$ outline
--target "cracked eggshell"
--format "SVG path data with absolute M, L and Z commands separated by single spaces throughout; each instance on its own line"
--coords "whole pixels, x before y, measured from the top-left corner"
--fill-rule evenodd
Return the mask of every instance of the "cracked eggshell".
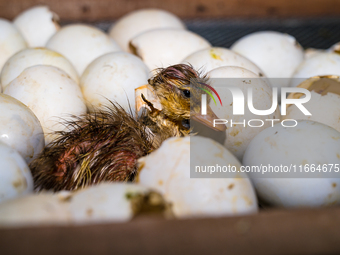
M 2 70 L 0 77 L 0 81 L 4 88 L 13 80 L 21 74 L 26 68 L 37 65 L 47 65 L 57 67 L 65 71 L 78 85 L 79 80 L 77 72 L 73 66 L 67 58 L 58 53 L 45 48 L 29 48 L 19 52 L 14 55 L 7 61 Z
M 231 48 L 234 51 L 246 57 L 258 66 L 264 73 L 267 78 L 290 78 L 293 74 L 295 70 L 304 59 L 304 53 L 303 49 L 293 36 L 290 35 L 272 31 L 262 31 L 250 34 L 243 37 L 234 43 Z M 282 87 L 289 87 L 289 79 L 282 79 L 281 81 L 277 81 L 271 86 Z
M 34 194 L 11 200 L 4 203 L 0 204 L 0 227 L 13 227 L 34 226 L 57 225 L 65 225 L 71 221 L 70 213 L 68 208 L 69 204 L 69 199 L 70 193 L 67 191 L 63 191 L 56 193 L 48 193 L 42 192 L 38 194 Z
M 287 105 L 287 114 L 281 118 L 283 119 L 308 120 L 319 122 L 323 124 L 327 125 L 335 129 L 340 132 L 340 82 L 338 76 L 331 77 L 333 78 L 319 77 L 311 78 L 301 83 L 298 87 L 308 89 L 311 93 L 311 99 L 307 102 L 302 105 L 313 115 L 307 116 L 302 113 L 300 109 L 295 106 L 297 105 Z M 291 93 L 288 98 L 299 98 L 304 94 L 298 93 Z
M 252 186 L 246 175 L 242 173 L 237 173 L 229 178 L 190 178 L 190 163 L 191 159 L 195 159 L 201 165 L 205 165 L 212 161 L 221 165 L 228 165 L 235 166 L 239 169 L 241 165 L 237 159 L 227 150 L 221 145 L 210 139 L 197 136 L 177 138 L 171 138 L 163 142 L 160 148 L 145 157 L 139 159 L 139 174 L 138 179 L 139 183 L 156 190 L 160 192 L 167 201 L 172 204 L 172 209 L 176 217 L 184 218 L 191 217 L 218 216 L 244 214 L 257 212 L 257 203 L 255 194 Z
M 255 73 L 260 77 L 264 76 L 264 75 L 260 68 L 252 62 L 239 54 L 225 48 L 217 47 L 213 47 L 195 52 L 183 60 L 182 63 L 188 63 L 192 65 L 196 70 L 203 70 L 204 72 L 208 72 L 216 68 L 224 66 L 234 66 L 244 68 Z
M 131 52 L 129 48 L 129 41 L 134 37 L 142 33 L 150 30 L 162 28 L 166 28 L 185 29 L 185 25 L 178 17 L 171 13 L 164 10 L 158 9 L 142 9 L 135 11 L 131 12 L 121 18 L 116 22 L 112 26 L 109 31 L 109 35 L 115 40 L 124 51 Z
M 292 77 L 291 82 L 291 86 L 294 87 L 298 86 L 301 82 L 301 80 L 316 76 L 329 75 L 340 75 L 340 55 L 336 53 L 328 52 L 319 52 L 304 60 L 298 67 Z
M 1 142 L 0 143 L 0 204 L 7 200 L 16 198 L 33 192 L 33 179 L 30 170 L 27 165 L 25 161 L 16 150 Z
M 271 121 L 264 121 L 267 119 L 281 119 L 278 107 L 273 114 L 261 116 L 256 115 L 250 112 L 246 104 L 244 115 L 233 115 L 233 100 L 231 92 L 222 86 L 223 80 L 227 80 L 232 83 L 233 86 L 240 88 L 245 96 L 245 100 L 247 97 L 247 90 L 250 85 L 253 89 L 253 101 L 255 109 L 262 110 L 270 109 L 272 105 L 272 89 L 265 79 L 261 79 L 254 73 L 248 70 L 238 67 L 222 67 L 211 70 L 208 74 L 212 85 L 220 96 L 223 106 L 219 104 L 214 104 L 213 100 L 210 101 L 210 106 L 213 111 L 220 119 L 228 120 L 226 133 L 227 137 L 223 145 L 241 161 L 247 147 L 253 138 L 261 131 L 272 125 Z M 265 124 L 261 127 L 252 127 L 247 124 L 250 119 L 261 119 Z M 245 128 L 243 124 L 232 125 L 230 124 L 232 119 L 233 123 L 246 121 Z M 259 122 L 250 125 L 259 125 Z
M 28 44 L 29 47 L 43 47 L 52 35 L 53 35 L 58 31 L 60 27 L 58 23 L 59 17 L 55 13 L 51 12 L 47 6 L 36 6 L 26 10 L 20 14 L 14 19 L 13 23 L 19 30 L 22 34 Z
M 2 70 L 3 66 L 8 59 L 14 54 L 19 51 L 26 48 L 27 46 L 26 42 L 21 34 L 15 26 L 10 22 L 4 19 L 0 19 L 0 71 Z
M 210 43 L 202 37 L 190 31 L 179 29 L 157 29 L 148 31 L 138 35 L 130 41 L 130 47 L 133 53 L 141 58 L 151 70 L 155 70 L 153 69 L 163 67 L 180 63 L 187 56 L 197 51 L 211 47 Z
M 281 166 L 299 165 L 312 164 L 318 165 L 323 164 L 340 164 L 340 133 L 332 128 L 317 122 L 302 120 L 295 128 L 284 127 L 279 123 L 272 128 L 268 128 L 263 131 L 254 138 L 249 145 L 244 156 L 243 161 L 243 166 L 258 166 L 262 165 Z M 273 178 L 255 178 L 256 174 L 252 173 L 248 173 L 256 189 L 260 199 L 272 205 L 287 207 L 310 207 L 323 206 L 335 204 L 340 204 L 340 178 L 326 178 L 323 172 L 315 172 L 314 178 L 294 178 L 295 174 L 277 173 L 277 177 Z
M 56 136 L 55 134 L 50 134 L 54 131 L 58 131 L 65 130 L 66 127 L 61 123 L 64 120 L 69 120 L 71 115 L 78 116 L 86 113 L 86 108 L 80 88 L 63 70 L 50 66 L 34 66 L 26 69 L 4 89 L 4 93 L 13 97 L 22 102 L 32 110 L 39 120 L 42 126 L 44 132 L 46 145 L 50 143 Z
M 107 53 L 121 51 L 121 49 L 114 40 L 102 31 L 94 27 L 86 25 L 80 24 L 74 24 L 72 25 L 67 25 L 62 28 L 47 42 L 46 47 L 50 49 L 60 53 L 68 59 L 69 59 L 76 69 L 79 75 L 81 76 L 86 67 L 94 60 L 98 57 Z
M 28 107 L 19 101 L 12 97 L 4 94 L 0 94 L 0 141 L 8 145 L 12 148 L 19 152 L 26 162 L 28 164 L 41 152 L 45 145 L 43 131 L 40 123 L 38 119 Z
M 145 64 L 137 57 L 131 54 L 123 52 L 117 52 L 104 55 L 98 58 L 88 66 L 81 77 L 80 86 L 82 90 L 88 109 L 97 108 L 106 105 L 110 105 L 108 99 L 114 102 L 118 102 L 123 108 L 129 111 L 130 105 L 133 112 L 135 109 L 135 88 L 147 84 L 149 76 L 149 70 Z

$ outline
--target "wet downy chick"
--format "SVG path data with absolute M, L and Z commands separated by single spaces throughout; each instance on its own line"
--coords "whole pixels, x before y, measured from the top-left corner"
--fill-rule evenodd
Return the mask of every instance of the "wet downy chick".
M 190 115 L 207 125 L 212 126 L 212 119 L 217 118 L 209 108 L 207 116 L 201 116 L 199 101 L 202 92 L 199 88 L 200 84 L 206 82 L 206 78 L 201 76 L 190 66 L 182 64 L 158 70 L 157 74 L 149 81 L 157 96 L 162 106 L 162 110 L 157 109 L 142 95 L 143 99 L 152 111 L 145 112 L 136 119 L 132 111 L 128 112 L 115 103 L 103 110 L 99 110 L 83 116 L 77 117 L 73 120 L 65 123 L 69 127 L 67 131 L 58 132 L 59 136 L 43 150 L 39 157 L 32 161 L 30 165 L 36 189 L 40 190 L 44 189 L 57 191 L 62 190 L 74 190 L 104 181 L 132 181 L 137 171 L 137 160 L 158 148 L 163 140 L 173 136 L 182 136 L 190 134 Z

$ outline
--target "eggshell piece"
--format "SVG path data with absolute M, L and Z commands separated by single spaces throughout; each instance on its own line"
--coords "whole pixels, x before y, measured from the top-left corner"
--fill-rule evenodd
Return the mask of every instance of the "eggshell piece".
M 307 79 L 311 77 L 317 76 L 328 75 L 340 75 L 340 55 L 336 53 L 328 52 L 321 52 L 312 56 L 304 60 L 297 68 L 294 73 L 292 77 L 291 84 L 292 87 L 296 87 L 301 83 L 301 79 Z
M 88 25 L 80 24 L 73 24 L 62 27 L 47 43 L 46 47 L 61 54 L 71 61 L 80 76 L 81 76 L 86 67 L 95 59 L 100 56 L 112 52 L 121 51 L 121 49 L 114 40 L 102 31 L 94 27 Z
M 8 145 L 12 148 L 19 152 L 26 162 L 28 164 L 38 155 L 45 146 L 43 130 L 38 119 L 28 107 L 16 99 L 4 94 L 0 94 L 0 141 Z
M 142 33 L 150 30 L 162 28 L 166 28 L 185 29 L 184 23 L 177 17 L 173 14 L 164 10 L 158 9 L 143 9 L 131 12 L 124 16 L 114 23 L 110 29 L 109 34 L 118 44 L 124 51 L 130 52 L 129 45 L 129 41 L 134 37 Z
M 260 133 L 252 140 L 247 149 L 244 156 L 243 161 L 243 166 L 256 166 L 265 165 L 278 166 L 282 165 L 285 166 L 296 165 L 299 172 L 299 165 L 305 166 L 307 163 L 310 168 L 311 164 L 319 165 L 327 164 L 340 165 L 340 133 L 332 128 L 317 122 L 301 120 L 295 128 L 283 127 L 280 123 L 271 128 L 267 128 Z M 288 173 L 275 173 L 276 177 L 270 178 L 258 178 L 258 174 L 250 172 L 248 173 L 256 189 L 260 199 L 272 205 L 286 207 L 312 207 L 332 205 L 340 203 L 340 178 L 326 178 L 325 173 L 316 171 L 310 175 L 304 175 L 303 178 L 293 178 L 298 176 L 292 171 Z
M 14 54 L 19 51 L 27 47 L 27 46 L 26 42 L 21 34 L 15 26 L 10 22 L 4 19 L 0 19 L 0 71 L 2 70 L 3 66 L 8 59 Z
M 219 67 L 226 66 L 234 66 L 243 68 L 253 72 L 260 77 L 264 76 L 264 75 L 260 68 L 252 62 L 246 58 L 237 53 L 225 48 L 217 47 L 213 47 L 195 52 L 184 59 L 182 62 L 186 64 L 188 63 L 192 65 L 196 70 L 201 70 L 204 72 L 208 72 Z
M 151 30 L 138 35 L 130 41 L 130 47 L 133 53 L 141 58 L 149 68 L 150 70 L 154 70 L 156 68 L 164 67 L 180 63 L 183 59 L 194 52 L 211 47 L 210 43 L 205 39 L 195 33 L 181 29 L 154 29 L 156 30 Z
M 31 193 L 33 190 L 33 179 L 30 171 L 26 163 L 17 151 L 5 144 L 0 141 L 0 204 L 7 200 L 16 198 Z
M 122 107 L 128 111 L 135 111 L 135 88 L 148 83 L 149 71 L 146 65 L 137 57 L 131 54 L 123 52 L 116 52 L 107 54 L 106 54 L 98 58 L 89 65 L 82 75 L 80 85 L 88 108 L 90 109 L 102 107 L 104 105 L 109 105 L 109 100 L 119 103 Z
M 13 97 L 22 102 L 32 110 L 39 120 L 42 126 L 44 133 L 46 146 L 57 136 L 51 132 L 64 130 L 67 128 L 61 123 L 65 120 L 70 120 L 70 115 L 78 116 L 86 113 L 86 108 L 80 88 L 65 72 L 55 67 L 49 66 L 34 66 L 26 69 L 4 89 L 4 93 Z
M 304 52 L 303 49 L 293 36 L 273 31 L 260 31 L 244 36 L 232 45 L 231 49 L 247 58 L 257 65 L 264 73 L 266 77 L 273 78 L 290 78 L 293 74 L 295 70 L 303 60 L 304 56 Z M 282 79 L 281 83 L 277 82 L 271 86 L 284 87 L 289 86 L 289 79 Z
M 36 6 L 31 8 L 30 8 L 21 13 L 15 18 L 13 22 L 14 24 L 22 34 L 28 44 L 29 47 L 43 47 L 46 43 L 50 37 L 58 31 L 60 27 L 58 23 L 59 17 L 55 13 L 51 12 L 47 6 Z
M 253 90 L 253 104 L 255 109 L 262 110 L 266 110 L 272 108 L 272 88 L 265 79 L 262 79 L 254 73 L 248 70 L 238 67 L 221 67 L 211 70 L 208 74 L 212 85 L 220 96 L 223 105 L 214 103 L 212 99 L 210 102 L 210 106 L 213 111 L 220 119 L 224 119 L 228 121 L 226 130 L 227 138 L 224 142 L 225 147 L 231 152 L 241 161 L 247 147 L 252 139 L 261 131 L 272 125 L 272 121 L 266 121 L 266 119 L 276 119 L 280 120 L 280 114 L 277 108 L 274 114 L 259 116 L 249 112 L 248 106 L 244 108 L 244 115 L 233 115 L 233 98 L 231 92 L 226 88 L 222 86 L 224 81 L 228 82 L 233 86 L 241 89 L 247 100 L 247 91 L 250 86 Z M 253 119 L 262 120 L 264 125 L 261 127 L 252 127 L 248 125 L 248 121 Z M 234 123 L 246 123 L 244 124 L 235 124 L 231 125 L 231 121 Z M 252 125 L 260 125 L 260 122 L 255 123 Z
M 139 183 L 156 190 L 160 192 L 168 202 L 172 203 L 172 209 L 176 217 L 193 217 L 216 216 L 231 215 L 253 213 L 257 211 L 257 205 L 255 193 L 249 180 L 245 174 L 237 173 L 229 178 L 190 178 L 190 161 L 194 158 L 196 162 L 201 165 L 207 164 L 206 159 L 212 160 L 220 165 L 231 165 L 240 168 L 240 163 L 232 154 L 221 145 L 210 139 L 197 136 L 192 137 L 176 138 L 171 138 L 163 142 L 160 148 L 138 161 L 140 170 L 138 178 Z
M 21 74 L 26 68 L 37 65 L 46 65 L 53 66 L 59 68 L 64 71 L 78 84 L 79 80 L 77 72 L 71 63 L 65 57 L 58 53 L 45 48 L 29 48 L 19 52 L 14 55 L 8 60 L 4 66 L 0 76 L 0 81 L 4 88 L 13 80 Z

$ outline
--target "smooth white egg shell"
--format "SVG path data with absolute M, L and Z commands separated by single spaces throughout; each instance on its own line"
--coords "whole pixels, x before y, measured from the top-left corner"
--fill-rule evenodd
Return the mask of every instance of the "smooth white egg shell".
M 27 47 L 27 44 L 22 35 L 16 27 L 10 22 L 4 19 L 0 19 L 0 71 L 2 70 L 3 66 L 8 59 L 14 54 L 19 51 Z
M 308 48 L 304 50 L 304 59 L 307 59 L 319 53 L 321 53 L 325 52 L 325 50 L 312 48 Z
M 70 115 L 78 116 L 86 113 L 86 106 L 80 88 L 76 82 L 72 79 L 62 70 L 51 66 L 34 66 L 26 69 L 4 89 L 4 93 L 9 95 L 17 99 L 22 102 L 32 110 L 39 120 L 44 131 L 46 145 L 50 143 L 52 139 L 57 137 L 51 132 L 65 130 L 66 127 L 62 124 L 63 120 L 70 119 Z
M 311 77 L 317 76 L 328 75 L 340 75 L 340 55 L 336 53 L 326 52 L 321 52 L 312 56 L 304 60 L 298 67 L 295 71 L 292 77 L 291 84 L 292 87 L 296 87 L 301 83 L 301 79 L 307 79 Z
M 272 31 L 263 31 L 250 34 L 243 37 L 234 43 L 231 48 L 234 51 L 246 57 L 258 66 L 268 78 L 290 78 L 293 74 L 295 70 L 303 60 L 304 56 L 303 48 L 299 45 L 294 37 L 290 35 Z M 272 86 L 281 87 L 285 87 L 289 86 L 289 79 L 283 79 L 274 83 Z
M 59 17 L 55 13 L 51 12 L 47 6 L 37 6 L 30 8 L 21 13 L 14 19 L 13 23 L 19 30 L 22 34 L 28 44 L 29 47 L 43 47 L 52 35 L 58 31 L 60 27 L 58 23 Z
M 33 179 L 30 171 L 25 161 L 18 152 L 4 143 L 0 142 L 0 204 L 5 201 L 11 199 L 25 195 L 33 192 Z
M 133 38 L 130 42 L 134 54 L 138 55 L 146 64 L 150 70 L 154 70 L 156 68 L 165 67 L 179 63 L 187 56 L 197 51 L 211 47 L 210 43 L 202 37 L 190 31 L 179 29 L 154 29 L 140 34 Z
M 77 83 L 79 83 L 77 72 L 73 66 L 70 61 L 60 54 L 51 50 L 43 48 L 29 48 L 19 52 L 14 55 L 7 61 L 2 70 L 0 77 L 0 81 L 4 88 L 13 80 L 21 74 L 26 68 L 37 65 L 47 65 L 57 67 L 64 71 Z
M 41 125 L 38 119 L 28 107 L 21 102 L 10 96 L 4 94 L 0 94 L 0 141 L 8 145 L 20 153 L 28 165 L 38 154 L 45 147 L 44 134 Z
M 78 24 L 74 24 L 72 25 L 68 25 L 63 27 L 47 42 L 46 47 L 50 49 L 60 53 L 68 59 L 69 59 L 76 69 L 79 76 L 81 76 L 86 67 L 95 59 L 100 56 L 112 52 L 121 51 L 121 49 L 115 41 L 102 31 L 94 27 L 88 25 Z
M 146 31 L 161 28 L 168 28 L 185 29 L 185 26 L 181 20 L 173 14 L 164 10 L 158 9 L 143 9 L 131 12 L 121 18 L 116 22 L 112 26 L 109 31 L 109 35 L 115 40 L 124 51 L 130 52 L 129 45 L 129 41 L 134 37 Z
M 143 63 L 141 59 L 131 54 L 123 52 L 117 52 L 115 53 L 109 53 L 98 58 L 87 67 L 81 77 L 80 85 L 87 105 L 89 109 L 101 107 L 104 105 L 110 105 L 108 99 L 121 105 L 125 109 L 129 112 L 130 106 L 133 113 L 135 110 L 135 88 L 144 85 L 148 83 L 149 73 L 147 66 Z
M 258 166 L 262 165 L 281 166 L 299 165 L 312 164 L 318 165 L 323 164 L 340 164 L 340 133 L 332 128 L 317 122 L 300 120 L 297 127 L 291 128 L 282 127 L 281 123 L 266 129 L 259 134 L 252 140 L 247 149 L 243 159 L 243 165 L 248 166 Z M 258 196 L 263 200 L 272 205 L 287 207 L 309 207 L 331 205 L 340 203 L 340 178 L 325 178 L 324 173 L 317 172 L 313 175 L 318 178 L 294 178 L 294 173 L 277 173 L 275 178 L 255 178 L 255 173 L 248 173 L 257 191 Z
M 190 178 L 190 163 L 193 158 L 203 166 L 212 160 L 220 165 L 228 165 L 235 166 L 239 169 L 241 165 L 237 159 L 227 150 L 221 145 L 210 139 L 197 136 L 192 137 L 178 138 L 171 138 L 163 142 L 160 148 L 153 152 L 149 155 L 138 160 L 140 170 L 138 179 L 140 183 L 155 190 L 160 192 L 166 200 L 172 204 L 172 209 L 176 217 L 193 217 L 216 216 L 244 214 L 249 213 L 253 213 L 257 211 L 257 203 L 255 194 L 252 186 L 246 175 L 241 173 L 237 173 L 231 178 Z
M 184 59 L 182 62 L 186 64 L 188 63 L 192 65 L 196 70 L 201 70 L 205 72 L 209 72 L 213 69 L 224 66 L 232 66 L 241 67 L 250 70 L 256 74 L 260 77 L 264 75 L 260 68 L 252 62 L 246 58 L 237 53 L 225 48 L 217 47 L 213 47 L 195 52 Z
M 233 115 L 233 100 L 231 92 L 227 89 L 223 87 L 214 87 L 221 98 L 223 105 L 215 104 L 212 99 L 209 105 L 218 118 L 228 120 L 226 134 L 227 134 L 227 138 L 224 143 L 225 147 L 233 153 L 241 161 L 245 151 L 250 142 L 259 132 L 272 125 L 271 121 L 264 121 L 267 119 L 280 119 L 280 114 L 277 108 L 273 114 L 260 116 L 251 113 L 249 110 L 246 103 L 244 115 Z M 247 89 L 251 86 L 253 89 L 253 100 L 254 108 L 258 110 L 266 110 L 271 108 L 272 104 L 272 88 L 266 81 L 251 71 L 238 67 L 222 67 L 211 70 L 208 74 L 211 80 L 211 85 L 217 84 L 221 84 L 222 79 L 231 82 L 232 86 L 240 88 L 245 96 L 245 103 L 248 95 Z M 251 127 L 247 124 L 250 119 L 261 119 L 265 124 L 261 127 Z M 245 127 L 241 124 L 230 126 L 231 119 L 233 122 L 242 123 L 245 119 Z M 260 125 L 258 123 L 254 124 L 252 125 Z

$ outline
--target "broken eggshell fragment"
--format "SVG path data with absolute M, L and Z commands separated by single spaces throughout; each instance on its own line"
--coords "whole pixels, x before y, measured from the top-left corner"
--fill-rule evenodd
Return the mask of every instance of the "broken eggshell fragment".
M 309 120 L 316 121 L 329 126 L 335 129 L 340 132 L 340 85 L 339 76 L 317 76 L 304 81 L 297 87 L 307 89 L 311 92 L 311 99 L 302 105 L 312 114 L 310 115 L 305 115 L 295 104 L 287 105 L 287 114 L 282 116 L 282 120 L 286 119 L 305 120 Z M 300 98 L 305 95 L 301 93 L 291 93 L 288 97 L 288 99 L 295 99 Z
M 33 192 L 33 179 L 30 171 L 25 161 L 22 157 L 17 151 L 6 144 L 0 141 L 0 206 L 4 201 L 16 198 Z
M 36 6 L 26 10 L 18 15 L 13 22 L 15 26 L 19 29 L 26 41 L 29 47 L 43 47 L 52 35 L 53 35 L 58 31 L 60 27 L 58 23 L 59 19 L 58 15 L 51 11 L 50 11 L 48 6 Z
M 150 70 L 180 63 L 183 59 L 194 52 L 211 47 L 210 43 L 202 37 L 192 32 L 181 29 L 154 29 L 156 30 L 151 30 L 138 35 L 130 41 L 130 48 L 133 53 L 141 58 Z
M 156 190 L 160 192 L 168 202 L 172 204 L 172 209 L 175 216 L 180 218 L 214 216 L 233 215 L 253 213 L 257 212 L 257 203 L 255 194 L 252 186 L 245 173 L 237 173 L 229 175 L 230 178 L 190 178 L 190 164 L 194 160 L 200 165 L 206 165 L 212 162 L 221 166 L 226 166 L 231 165 L 240 170 L 240 163 L 232 154 L 221 145 L 210 139 L 193 135 L 192 137 L 176 138 L 170 138 L 163 142 L 160 148 L 149 155 L 139 159 L 139 174 L 137 179 L 139 183 Z

